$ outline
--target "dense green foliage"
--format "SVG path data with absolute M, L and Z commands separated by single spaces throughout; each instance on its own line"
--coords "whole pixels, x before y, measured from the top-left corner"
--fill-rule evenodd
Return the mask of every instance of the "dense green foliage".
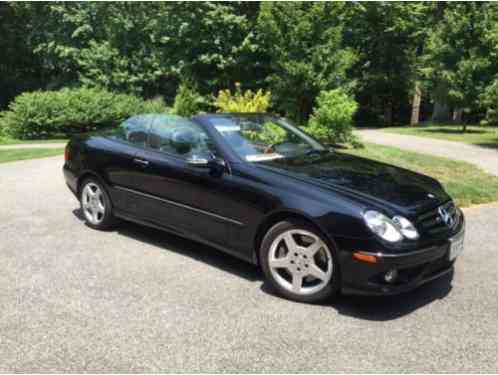
M 368 3 L 359 3 L 348 10 L 348 14 L 345 18 L 346 27 L 345 32 L 345 41 L 356 50 L 358 58 L 350 73 L 357 83 L 355 91 L 357 100 L 360 104 L 357 119 L 359 123 L 369 125 L 401 123 L 407 123 L 410 116 L 411 95 L 414 86 L 418 79 L 419 58 L 423 51 L 423 42 L 430 30 L 430 23 L 427 18 L 434 13 L 431 3 L 413 2 L 400 3 L 394 2 L 370 2 Z
M 478 115 L 479 120 L 482 116 L 479 112 L 484 104 L 481 100 L 481 96 L 494 79 L 498 79 L 498 4 L 466 2 L 462 3 L 449 3 L 441 16 L 441 21 L 436 24 L 433 33 L 429 34 L 426 44 L 426 52 L 424 56 L 424 71 L 429 82 L 435 83 L 439 89 L 438 93 L 445 102 L 452 107 L 460 109 L 470 117 Z
M 272 92 L 275 97 L 276 106 L 287 113 L 291 117 L 299 122 L 304 122 L 310 114 L 314 104 L 314 100 L 321 90 L 328 90 L 342 86 L 347 86 L 351 82 L 346 73 L 354 61 L 355 55 L 352 49 L 343 47 L 343 23 L 341 19 L 345 8 L 345 3 L 321 2 L 297 2 L 293 3 L 275 2 L 267 2 L 262 4 L 258 22 L 259 29 L 266 50 L 270 57 L 270 73 L 267 79 Z
M 322 91 L 317 99 L 317 105 L 312 114 L 306 131 L 322 142 L 329 144 L 338 143 L 351 143 L 356 146 L 359 146 L 359 142 L 355 138 L 353 134 L 353 117 L 357 109 L 357 103 L 341 89 L 326 91 Z
M 112 125 L 134 114 L 144 112 L 163 112 L 168 109 L 159 101 L 146 102 L 138 97 L 126 94 L 115 94 L 102 89 L 90 88 L 82 88 L 78 89 L 65 89 L 57 91 L 50 91 L 25 93 L 16 97 L 15 101 L 11 102 L 8 111 L 1 112 L 0 125 L 5 135 L 21 139 L 47 138 L 62 134 L 67 134 L 91 131 L 105 125 Z
M 246 90 L 263 90 L 272 92 L 271 109 L 305 125 L 321 92 L 340 88 L 354 97 L 359 106 L 354 121 L 359 125 L 379 125 L 406 124 L 412 118 L 423 121 L 433 118 L 452 121 L 496 123 L 496 89 L 498 76 L 498 3 L 373 2 L 322 3 L 308 2 L 281 3 L 277 2 L 199 2 L 195 3 L 173 2 L 52 2 L 0 3 L 0 47 L 3 53 L 0 63 L 0 108 L 6 108 L 16 95 L 27 91 L 52 90 L 70 87 L 102 87 L 110 91 L 148 98 L 162 97 L 167 105 L 173 106 L 177 94 L 186 101 L 190 100 L 184 87 L 178 92 L 182 82 L 193 82 L 196 86 L 195 93 L 209 99 L 225 89 L 234 89 L 237 81 Z M 414 94 L 421 100 L 420 110 L 415 104 Z M 201 110 L 214 109 L 205 102 Z M 199 110 L 191 107 L 185 113 Z
M 172 112 L 180 116 L 191 116 L 196 114 L 200 112 L 207 104 L 206 99 L 201 95 L 198 92 L 192 83 L 186 82 L 181 84 L 175 97 L 175 99 Z
M 214 105 L 218 108 L 218 112 L 233 112 L 237 113 L 262 112 L 267 112 L 270 106 L 271 100 L 271 92 L 264 92 L 260 89 L 255 92 L 251 90 L 242 91 L 239 83 L 236 83 L 236 89 L 234 93 L 227 89 L 225 90 L 220 90 L 217 97 L 214 102 Z
M 484 123 L 493 125 L 498 126 L 498 77 L 494 82 L 487 87 L 481 98 L 482 99 L 481 103 L 482 107 L 486 109 L 486 115 Z

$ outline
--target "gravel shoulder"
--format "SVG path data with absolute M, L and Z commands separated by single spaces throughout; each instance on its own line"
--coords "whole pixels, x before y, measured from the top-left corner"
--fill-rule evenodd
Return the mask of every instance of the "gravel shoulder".
M 265 287 L 258 269 L 207 247 L 131 223 L 109 232 L 93 231 L 82 223 L 77 202 L 65 185 L 62 175 L 62 156 L 0 165 L 0 234 L 0 263 L 3 267 L 0 276 L 0 372 L 345 372 L 497 372 L 498 322 L 498 288 L 496 246 L 498 239 L 498 203 L 467 210 L 466 249 L 458 261 L 454 275 L 427 285 L 409 294 L 388 298 L 342 297 L 335 302 L 322 305 L 299 304 L 276 297 Z

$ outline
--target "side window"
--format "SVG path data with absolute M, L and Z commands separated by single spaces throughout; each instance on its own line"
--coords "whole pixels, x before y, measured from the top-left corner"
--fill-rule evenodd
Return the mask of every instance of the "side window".
M 122 123 L 117 128 L 109 134 L 109 137 L 121 140 L 141 147 L 145 147 L 147 142 L 148 130 L 151 120 L 150 116 L 146 115 L 140 115 L 129 118 Z
M 187 159 L 194 157 L 207 157 L 210 153 L 214 154 L 214 148 L 208 135 L 202 127 L 188 119 L 177 116 L 163 115 L 157 115 L 152 121 L 149 133 L 148 146 L 153 149 Z

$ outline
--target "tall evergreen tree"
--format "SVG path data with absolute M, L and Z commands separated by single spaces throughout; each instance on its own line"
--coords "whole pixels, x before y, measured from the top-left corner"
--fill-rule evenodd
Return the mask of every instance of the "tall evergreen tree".
M 305 2 L 287 3 L 270 2 L 262 4 L 258 22 L 258 28 L 270 59 L 271 74 L 267 78 L 278 108 L 299 122 L 304 122 L 311 112 L 316 98 L 320 91 L 336 88 L 341 86 L 346 88 L 352 84 L 347 75 L 347 71 L 352 65 L 355 59 L 355 55 L 353 50 L 344 46 L 342 38 L 343 28 L 343 18 L 345 5 L 341 3 L 321 3 Z

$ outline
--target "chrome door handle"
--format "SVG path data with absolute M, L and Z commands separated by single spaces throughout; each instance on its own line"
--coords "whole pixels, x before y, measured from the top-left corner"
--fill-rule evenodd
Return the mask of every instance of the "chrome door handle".
M 145 167 L 149 165 L 149 161 L 143 159 L 135 158 L 134 157 L 133 162 L 136 164 L 138 164 Z

